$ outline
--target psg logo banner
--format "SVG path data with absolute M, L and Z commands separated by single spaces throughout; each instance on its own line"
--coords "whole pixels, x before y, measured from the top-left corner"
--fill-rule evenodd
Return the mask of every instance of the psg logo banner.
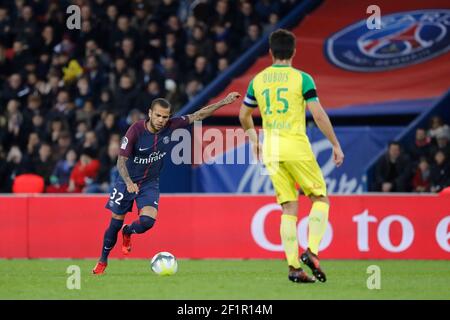
M 381 16 L 381 25 L 379 29 L 370 30 L 367 26 L 366 19 L 351 25 L 329 37 L 325 42 L 325 55 L 332 64 L 346 70 L 364 72 L 375 72 L 396 69 L 423 62 L 446 53 L 450 50 L 450 10 L 440 9 L 430 9 L 432 10 L 408 11 Z

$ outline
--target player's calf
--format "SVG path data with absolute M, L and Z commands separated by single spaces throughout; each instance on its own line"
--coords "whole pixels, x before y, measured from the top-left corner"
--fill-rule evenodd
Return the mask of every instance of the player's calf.
M 155 219 L 149 216 L 141 215 L 138 220 L 134 221 L 131 225 L 126 225 L 123 229 L 123 234 L 128 235 L 130 235 L 134 233 L 139 234 L 143 233 L 147 231 L 152 228 L 155 222 Z

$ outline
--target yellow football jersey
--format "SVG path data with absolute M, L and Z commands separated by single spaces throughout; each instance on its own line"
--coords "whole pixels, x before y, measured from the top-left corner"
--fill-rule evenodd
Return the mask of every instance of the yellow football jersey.
M 249 107 L 257 107 L 259 106 L 262 118 L 264 133 L 263 156 L 264 162 L 273 161 L 304 160 L 310 159 L 314 157 L 309 140 L 306 134 L 305 116 L 306 102 L 318 99 L 314 82 L 310 75 L 287 65 L 272 65 L 256 75 L 250 83 L 244 100 L 244 104 Z

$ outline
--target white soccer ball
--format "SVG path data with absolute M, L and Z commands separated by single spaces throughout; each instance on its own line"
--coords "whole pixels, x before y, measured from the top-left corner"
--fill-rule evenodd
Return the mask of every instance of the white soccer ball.
M 172 275 L 176 273 L 178 269 L 178 264 L 176 259 L 174 255 L 168 252 L 160 252 L 153 256 L 151 260 L 151 267 L 152 271 L 159 275 Z

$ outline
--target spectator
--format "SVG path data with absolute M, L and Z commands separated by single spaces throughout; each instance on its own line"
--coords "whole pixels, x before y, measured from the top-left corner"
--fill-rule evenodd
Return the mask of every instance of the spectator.
M 51 185 L 47 187 L 47 192 L 57 193 L 62 192 L 67 192 L 70 177 L 73 169 L 77 160 L 77 155 L 75 149 L 69 149 L 66 153 L 64 158 L 58 161 L 50 178 Z
M 50 124 L 48 132 L 48 136 L 51 143 L 55 143 L 58 141 L 60 134 L 64 131 L 68 131 L 68 127 L 67 123 L 62 119 L 64 118 L 54 118 L 50 123 Z
M 215 43 L 215 49 L 213 57 L 213 61 L 214 65 L 217 65 L 217 61 L 222 58 L 226 58 L 228 61 L 233 60 L 234 60 L 234 54 L 229 48 L 228 44 L 224 41 L 219 41 Z
M 160 87 L 164 87 L 164 77 L 162 73 L 156 68 L 155 63 L 153 59 L 146 57 L 142 62 L 142 66 L 140 72 L 138 76 L 138 84 L 140 88 L 146 88 L 149 82 L 152 81 L 157 81 Z
M 430 190 L 430 166 L 426 157 L 422 157 L 420 160 L 418 165 L 412 182 L 413 190 L 415 192 L 429 192 Z
M 441 127 L 444 127 L 445 130 L 448 130 L 449 126 L 445 124 L 444 123 L 442 118 L 438 116 L 433 116 L 430 120 L 430 128 L 428 132 L 428 136 L 433 139 L 435 139 L 437 133 Z
M 450 128 L 447 126 L 442 126 L 435 130 L 435 132 L 434 136 L 436 143 L 436 145 L 432 146 L 431 149 L 431 154 L 434 156 L 438 151 L 442 151 L 446 157 L 446 158 L 450 157 L 450 146 L 449 142 L 450 138 Z
M 159 61 L 160 57 L 161 57 L 164 45 L 163 42 L 163 33 L 160 29 L 159 24 L 159 20 L 153 18 L 148 22 L 146 30 L 142 34 L 140 42 L 144 49 L 145 53 L 151 56 L 154 61 Z
M 99 67 L 98 59 L 96 55 L 89 55 L 86 60 L 85 72 L 86 78 L 88 81 L 88 88 L 90 89 L 90 93 L 95 95 L 92 97 L 97 101 L 97 96 L 94 94 L 100 92 L 103 87 L 107 85 L 107 77 Z
M 215 9 L 215 13 L 211 16 L 211 20 L 210 25 L 212 25 L 212 22 L 217 23 L 223 24 L 225 28 L 230 29 L 234 21 L 233 16 L 230 10 L 229 6 L 229 2 L 225 0 L 220 0 L 216 2 Z
M 4 184 L 4 188 L 7 192 L 11 192 L 13 182 L 15 177 L 23 173 L 30 172 L 23 158 L 23 155 L 20 149 L 17 145 L 13 145 L 9 150 L 6 159 L 6 166 L 3 173 L 7 179 Z
M 51 156 L 51 145 L 45 142 L 40 145 L 39 151 L 38 158 L 30 165 L 32 173 L 39 175 L 43 178 L 46 186 L 50 185 L 50 177 L 53 171 L 54 167 L 54 163 Z
M 52 155 L 51 157 L 53 162 L 56 163 L 58 160 L 63 159 L 64 156 L 72 145 L 72 139 L 70 133 L 67 131 L 62 131 L 58 138 L 57 143 L 57 144 L 53 146 L 52 151 Z
M 101 113 L 107 111 L 111 111 L 113 108 L 113 102 L 112 95 L 110 90 L 106 88 L 105 88 L 101 90 L 100 97 L 100 103 L 98 107 L 98 111 Z
M 90 184 L 96 177 L 98 173 L 100 165 L 99 161 L 95 157 L 96 151 L 90 148 L 84 148 L 81 153 L 79 161 L 75 165 L 72 171 L 70 176 L 69 183 L 68 192 L 84 192 L 86 186 Z
M 114 182 L 118 174 L 116 166 L 117 160 L 119 153 L 119 142 L 111 142 L 108 146 L 107 151 L 102 153 L 100 156 L 100 168 L 97 176 L 93 183 L 89 184 L 86 188 L 85 192 L 90 193 L 105 193 L 110 192 L 110 187 L 112 182 Z
M 431 188 L 431 192 L 439 192 L 450 185 L 450 165 L 448 159 L 443 151 L 437 151 L 434 157 L 436 163 L 432 167 L 430 176 Z
M 203 56 L 209 59 L 212 54 L 211 49 L 212 45 L 213 47 L 213 43 L 206 35 L 206 27 L 203 25 L 198 23 L 194 27 L 192 33 L 192 37 L 191 41 L 196 47 L 199 55 Z
M 76 127 L 76 131 L 74 136 L 75 138 L 75 145 L 77 146 L 81 146 L 85 139 L 85 135 L 88 131 L 89 129 L 86 121 L 81 121 L 77 123 Z
M 248 27 L 247 32 L 247 33 L 241 44 L 241 52 L 244 52 L 251 48 L 258 41 L 260 37 L 260 33 L 261 33 L 259 25 L 255 23 L 253 23 Z
M 7 7 L 3 6 L 0 6 L 0 43 L 2 43 L 6 45 L 6 46 L 10 46 L 12 41 L 13 35 L 13 29 L 11 20 L 8 15 L 8 11 Z
M 268 23 L 264 24 L 263 29 L 263 34 L 268 34 L 275 30 L 279 21 L 279 15 L 276 13 L 270 13 Z
M 111 35 L 109 45 L 110 51 L 114 52 L 121 47 L 122 41 L 126 38 L 130 38 L 135 44 L 139 38 L 137 32 L 134 28 L 130 26 L 129 18 L 125 15 L 122 15 L 118 18 L 116 27 L 114 32 L 110 33 Z
M 133 79 L 128 75 L 126 74 L 121 76 L 118 90 L 116 91 L 115 100 L 114 112 L 120 116 L 118 117 L 123 117 L 126 115 L 129 108 L 136 105 L 136 101 L 138 93 L 134 87 Z
M 210 70 L 206 57 L 202 56 L 198 56 L 195 61 L 194 70 L 189 73 L 188 77 L 189 81 L 194 79 L 198 81 L 203 85 L 201 86 L 207 86 L 211 80 L 212 78 L 212 73 Z
M 131 25 L 134 29 L 138 31 L 139 34 L 143 34 L 145 29 L 145 27 L 148 23 L 150 19 L 150 15 L 148 14 L 144 3 L 140 2 L 142 3 L 135 3 L 133 7 L 133 17 L 131 21 Z
M 376 166 L 375 180 L 376 186 L 374 190 L 384 192 L 404 192 L 409 191 L 409 182 L 411 178 L 411 172 L 409 160 L 402 152 L 400 144 L 397 142 L 391 142 L 388 147 L 388 151 L 382 159 L 380 159 Z
M 278 13 L 281 11 L 281 7 L 279 2 L 277 1 L 263 0 L 258 0 L 256 4 L 255 5 L 255 10 L 263 22 L 268 22 L 270 13 L 274 13 L 272 12 Z
M 96 123 L 98 115 L 96 111 L 92 100 L 86 100 L 84 103 L 83 108 L 76 111 L 76 122 L 78 122 L 82 121 L 86 122 L 89 128 L 93 128 L 95 123 Z
M 53 48 L 56 46 L 57 42 L 55 38 L 53 26 L 48 25 L 47 26 L 46 25 L 41 33 L 41 38 L 40 40 L 43 45 L 42 45 L 39 54 L 44 54 L 51 55 L 53 51 Z
M 115 114 L 111 112 L 107 112 L 102 118 L 99 122 L 95 129 L 96 135 L 98 138 L 99 145 L 103 146 L 107 144 L 109 140 L 111 135 L 116 132 L 118 132 L 118 127 L 117 129 Z
M 27 97 L 30 92 L 29 87 L 25 84 L 24 84 L 21 76 L 19 73 L 15 73 L 10 76 L 1 93 L 1 98 L 0 102 L 6 105 L 8 101 L 12 99 L 18 100 L 21 104 L 25 104 Z
M 180 72 L 177 64 L 174 58 L 169 56 L 163 59 L 163 63 L 164 77 L 167 79 L 173 80 L 175 83 L 179 82 L 180 78 Z
M 192 42 L 188 42 L 185 47 L 185 57 L 181 63 L 180 67 L 183 74 L 187 74 L 195 69 L 195 61 L 198 55 L 196 44 Z
M 39 113 L 32 116 L 32 123 L 33 131 L 37 133 L 40 139 L 43 139 L 47 137 L 47 131 L 45 127 L 45 123 L 43 115 Z
M 133 69 L 133 70 L 138 68 L 138 62 L 140 59 L 140 55 L 137 51 L 135 47 L 136 45 L 134 40 L 130 37 L 127 37 L 123 39 L 121 43 L 120 50 L 118 50 L 118 54 L 123 58 L 125 59 L 127 66 L 128 66 Z
M 430 157 L 430 145 L 431 139 L 427 136 L 426 131 L 424 128 L 417 128 L 416 131 L 415 141 L 411 147 L 410 152 L 411 156 L 414 161 L 418 161 L 420 158 L 425 157 L 427 158 Z
M 77 92 L 74 99 L 74 102 L 77 108 L 82 108 L 87 100 L 92 99 L 91 90 L 90 88 L 88 79 L 85 77 L 81 77 L 77 82 Z
M 128 67 L 125 59 L 124 58 L 119 56 L 115 59 L 113 72 L 110 73 L 110 85 L 113 89 L 114 90 L 118 87 L 119 87 L 121 77 L 125 75 L 130 75 L 133 73 Z
M 96 152 L 99 150 L 99 146 L 97 137 L 95 131 L 90 130 L 85 133 L 84 139 L 81 146 L 80 147 L 81 150 L 80 155 L 82 151 L 83 150 L 87 150 L 91 151 Z
M 217 74 L 219 74 L 225 71 L 229 66 L 229 62 L 227 58 L 223 57 L 224 58 L 220 58 L 217 62 Z
M 31 161 L 38 157 L 38 152 L 41 141 L 39 135 L 35 132 L 31 132 L 28 137 L 28 141 L 26 149 L 25 157 Z
M 259 21 L 258 17 L 254 11 L 253 4 L 249 1 L 242 1 L 240 5 L 239 11 L 237 15 L 235 27 L 236 31 L 241 37 L 245 36 L 245 32 L 251 24 L 258 23 Z

